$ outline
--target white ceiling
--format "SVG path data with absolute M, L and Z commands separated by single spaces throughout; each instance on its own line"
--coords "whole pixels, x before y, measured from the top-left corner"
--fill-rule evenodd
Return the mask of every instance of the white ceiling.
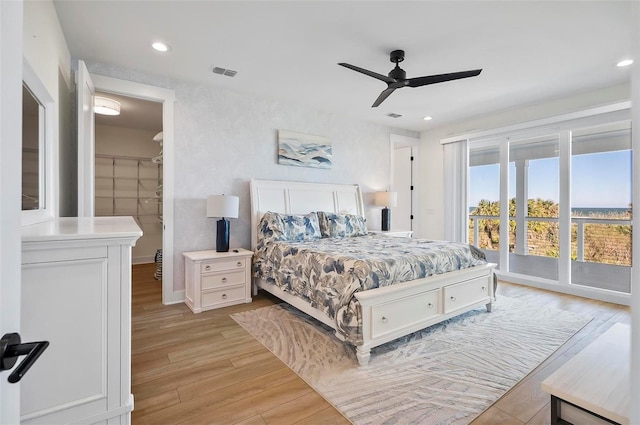
M 617 61 L 631 55 L 631 1 L 408 1 L 284 1 L 97 1 L 53 0 L 71 53 L 76 58 L 113 64 L 150 73 L 309 106 L 322 110 L 395 127 L 421 131 L 521 105 L 527 105 L 628 82 L 631 69 L 615 67 Z M 401 66 L 412 77 L 482 68 L 481 76 L 429 86 L 399 89 L 377 108 L 371 108 L 371 104 L 386 86 L 380 81 L 336 65 L 345 62 L 386 75 L 393 67 L 388 53 L 395 49 L 405 49 L 406 57 Z M 150 49 L 151 41 L 163 40 L 173 48 L 169 53 L 161 54 Z M 234 78 L 212 74 L 213 66 L 233 69 L 238 73 Z M 397 120 L 387 116 L 390 112 L 402 114 Z M 425 115 L 434 116 L 432 121 L 423 121 Z

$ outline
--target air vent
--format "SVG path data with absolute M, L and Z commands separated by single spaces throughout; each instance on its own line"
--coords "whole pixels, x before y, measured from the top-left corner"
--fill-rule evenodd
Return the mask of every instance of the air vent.
M 389 113 L 386 115 L 393 118 L 398 118 L 403 116 L 401 114 L 393 113 Z
M 234 77 L 237 73 L 237 71 L 232 70 L 218 67 L 214 67 L 212 71 L 213 71 L 213 73 L 227 76 L 232 77 Z

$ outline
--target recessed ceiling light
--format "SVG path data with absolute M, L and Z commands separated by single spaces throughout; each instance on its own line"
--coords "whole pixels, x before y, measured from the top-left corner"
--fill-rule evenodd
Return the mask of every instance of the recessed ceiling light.
M 432 120 L 432 117 L 430 116 L 425 116 L 423 119 L 426 121 Z
M 157 51 L 160 52 L 166 52 L 170 50 L 170 46 L 162 42 L 155 42 L 153 43 L 152 44 L 152 48 Z
M 622 60 L 619 62 L 617 64 L 618 67 L 623 67 L 631 65 L 633 62 L 633 60 L 631 59 L 624 59 L 626 60 Z

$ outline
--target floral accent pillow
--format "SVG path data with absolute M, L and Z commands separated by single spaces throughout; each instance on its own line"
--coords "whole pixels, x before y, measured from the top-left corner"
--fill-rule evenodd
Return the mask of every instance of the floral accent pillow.
M 318 215 L 322 237 L 335 238 L 340 238 L 367 235 L 367 230 L 365 218 L 358 215 L 333 213 L 327 212 L 318 212 L 317 215 Z
M 258 247 L 262 247 L 266 242 L 277 241 L 292 241 L 313 240 L 321 238 L 320 227 L 317 214 L 314 212 L 303 215 L 291 215 L 272 212 L 266 212 L 263 216 L 258 226 Z

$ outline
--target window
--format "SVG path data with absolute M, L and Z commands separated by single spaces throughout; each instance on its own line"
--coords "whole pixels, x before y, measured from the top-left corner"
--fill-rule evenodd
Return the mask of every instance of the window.
M 508 131 L 483 132 L 482 138 L 468 138 L 468 180 L 466 188 L 469 203 L 468 216 L 469 242 L 483 249 L 489 261 L 499 263 L 499 273 L 509 280 L 551 289 L 562 286 L 566 292 L 617 302 L 630 294 L 631 271 L 632 163 L 630 110 L 628 104 L 622 103 L 610 108 L 605 107 L 561 117 L 551 124 L 546 119 L 544 125 L 514 126 Z

